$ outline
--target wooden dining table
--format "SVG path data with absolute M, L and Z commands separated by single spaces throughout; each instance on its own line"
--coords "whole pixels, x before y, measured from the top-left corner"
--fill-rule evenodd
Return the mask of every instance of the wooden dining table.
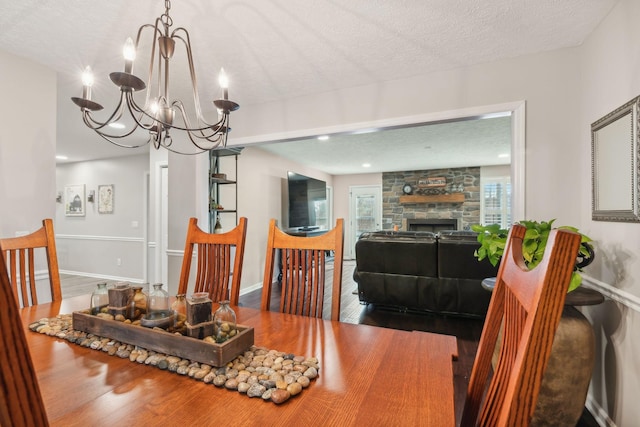
M 405 331 L 331 321 L 234 306 L 239 324 L 253 327 L 257 346 L 319 359 L 319 376 L 298 395 L 279 405 L 151 366 L 138 363 L 49 336 L 27 330 L 26 335 L 50 424 L 60 426 L 123 426 L 154 425 L 163 426 L 250 425 L 349 426 L 455 426 L 453 369 L 452 364 L 457 355 L 456 337 L 416 331 Z M 89 305 L 89 296 L 80 296 L 53 303 L 47 303 L 21 309 L 23 327 L 39 319 L 84 309 Z

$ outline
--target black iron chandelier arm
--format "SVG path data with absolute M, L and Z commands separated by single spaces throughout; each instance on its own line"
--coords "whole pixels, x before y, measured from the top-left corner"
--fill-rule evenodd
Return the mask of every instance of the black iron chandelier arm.
M 130 149 L 143 147 L 143 146 L 148 144 L 149 142 L 148 140 L 138 145 L 129 145 L 120 143 L 115 140 L 111 139 L 111 137 L 100 132 L 97 132 L 99 136 L 100 136 L 107 141 L 112 144 L 118 146 L 122 148 L 130 148 Z
M 188 136 L 193 145 L 194 145 L 202 151 L 206 151 L 214 149 L 218 147 L 223 144 L 226 146 L 227 137 L 228 133 L 220 133 L 214 134 L 209 137 L 199 137 L 192 132 L 188 132 Z M 200 140 L 205 140 L 213 144 L 212 145 L 204 146 L 200 144 Z M 217 138 L 212 139 L 214 136 Z M 198 138 L 197 141 L 194 137 Z
M 139 127 L 145 130 L 149 131 L 153 130 L 154 126 L 159 122 L 155 117 L 150 115 L 142 108 L 136 103 L 131 92 L 126 93 L 126 104 L 130 114 L 136 125 L 134 128 L 134 130 Z M 145 116 L 152 121 L 149 123 L 144 123 L 143 119 Z
M 125 138 L 131 135 L 136 131 L 137 127 L 135 127 L 131 130 L 123 134 L 119 135 L 110 134 L 100 129 L 102 128 L 95 128 L 91 126 L 88 120 L 93 120 L 89 117 L 89 113 L 85 112 L 83 116 L 84 123 L 98 134 L 104 138 L 114 138 L 116 139 Z M 128 147 L 127 145 L 123 145 L 119 143 L 115 145 L 118 145 Z
M 116 122 L 122 117 L 125 94 L 123 92 L 117 105 L 113 112 L 106 121 L 102 122 L 95 119 L 91 116 L 91 111 L 87 109 L 83 109 L 83 119 L 86 125 L 90 128 L 95 131 L 99 131 L 106 126 Z
M 205 123 L 209 125 L 205 119 L 201 109 L 201 107 L 198 90 L 197 76 L 195 72 L 195 68 L 193 58 L 189 33 L 185 28 L 179 27 L 174 30 L 171 35 L 171 38 L 179 39 L 184 45 L 187 56 L 187 60 L 191 81 L 192 97 L 193 95 L 194 104 L 198 121 Z M 181 29 L 185 36 L 185 39 L 178 33 Z
M 185 126 L 183 127 L 176 125 L 172 125 L 173 128 L 189 132 L 199 133 L 203 136 L 200 138 L 209 138 L 214 136 L 217 134 L 224 132 L 223 127 L 225 123 L 229 120 L 229 115 L 223 113 L 222 118 L 212 125 L 203 120 L 198 120 L 205 126 L 197 127 L 192 127 L 182 101 L 177 100 L 172 103 L 172 107 L 178 108 L 183 122 Z M 205 135 L 209 133 L 209 136 Z

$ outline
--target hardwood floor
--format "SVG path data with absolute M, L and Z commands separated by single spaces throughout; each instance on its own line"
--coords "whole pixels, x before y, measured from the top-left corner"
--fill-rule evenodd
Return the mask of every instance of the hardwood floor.
M 468 382 L 482 329 L 483 321 L 478 319 L 470 319 L 421 313 L 403 312 L 383 309 L 369 305 L 360 305 L 357 294 L 357 285 L 353 280 L 353 271 L 355 267 L 355 261 L 347 260 L 343 262 L 341 310 L 340 320 L 347 323 L 364 324 L 381 327 L 408 330 L 413 330 L 452 335 L 457 336 L 458 348 L 458 359 L 453 363 L 455 396 L 456 419 L 459 424 Z M 63 297 L 67 298 L 72 296 L 91 293 L 97 284 L 106 280 L 66 275 L 61 275 Z M 240 296 L 239 304 L 243 306 L 260 309 L 261 297 L 261 289 Z M 586 409 L 576 427 L 598 427 L 597 423 Z M 280 299 L 280 290 L 278 286 L 273 286 L 271 301 L 271 310 L 278 310 Z M 330 298 L 330 290 L 326 290 L 326 299 Z M 325 308 L 331 303 L 326 301 Z

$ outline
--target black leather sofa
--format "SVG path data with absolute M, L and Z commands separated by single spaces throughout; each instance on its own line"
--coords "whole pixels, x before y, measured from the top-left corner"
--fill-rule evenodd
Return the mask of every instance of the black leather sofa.
M 487 311 L 491 293 L 481 287 L 481 280 L 497 275 L 497 267 L 493 267 L 486 259 L 479 263 L 473 252 L 479 247 L 475 231 L 440 231 L 436 234 L 428 232 L 403 232 L 381 231 L 363 234 L 356 244 L 356 266 L 353 279 L 357 282 L 359 299 L 362 304 L 369 304 L 406 311 L 419 311 L 470 317 L 484 317 Z

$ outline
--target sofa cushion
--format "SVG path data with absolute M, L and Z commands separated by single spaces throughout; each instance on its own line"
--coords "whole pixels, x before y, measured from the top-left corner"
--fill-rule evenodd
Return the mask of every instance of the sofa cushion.
M 472 231 L 455 231 L 444 231 L 439 233 L 438 240 L 438 275 L 442 278 L 481 279 L 489 277 L 495 277 L 497 274 L 497 267 L 492 266 L 490 262 L 486 258 L 479 262 L 474 253 L 481 246 L 477 239 L 477 233 Z
M 356 254 L 356 272 L 364 272 L 394 274 L 413 276 L 437 277 L 437 237 L 434 233 L 426 232 L 375 232 L 373 233 L 364 233 L 357 242 L 355 246 Z

